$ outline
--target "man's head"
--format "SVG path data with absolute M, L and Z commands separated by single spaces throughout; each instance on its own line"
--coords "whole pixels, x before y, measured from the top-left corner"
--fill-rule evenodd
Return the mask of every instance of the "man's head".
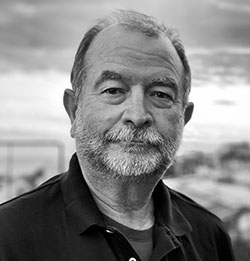
M 156 38 L 163 34 L 170 40 L 182 62 L 185 72 L 185 78 L 183 88 L 185 89 L 185 93 L 184 102 L 188 99 L 189 94 L 191 85 L 191 74 L 190 69 L 185 53 L 184 47 L 182 43 L 178 33 L 175 29 L 171 28 L 167 28 L 164 24 L 160 24 L 155 18 L 139 13 L 132 11 L 122 10 L 117 11 L 119 12 L 115 12 L 110 15 L 99 20 L 92 28 L 88 30 L 81 42 L 77 51 L 71 74 L 71 81 L 73 90 L 75 93 L 76 97 L 79 97 L 81 90 L 84 85 L 84 81 L 86 77 L 88 68 L 86 59 L 85 58 L 86 53 L 93 40 L 101 31 L 110 26 L 114 25 L 119 24 L 133 31 L 140 32 L 151 37 Z
M 164 170 L 170 165 L 180 143 L 184 124 L 188 122 L 192 115 L 193 105 L 187 101 L 190 88 L 190 71 L 181 42 L 173 30 L 167 29 L 148 16 L 128 11 L 122 11 L 102 20 L 98 24 L 88 31 L 81 43 L 77 53 L 72 71 L 72 79 L 73 92 L 67 90 L 64 99 L 65 107 L 71 119 L 72 125 L 71 135 L 75 137 L 78 157 L 81 163 L 104 177 L 111 176 L 128 180 L 135 180 L 139 181 L 143 178 L 154 175 L 162 175 Z

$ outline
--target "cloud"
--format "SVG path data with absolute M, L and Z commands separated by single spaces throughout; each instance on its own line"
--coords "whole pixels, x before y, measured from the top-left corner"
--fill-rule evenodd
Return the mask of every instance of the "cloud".
M 242 47 L 238 46 L 234 47 L 230 46 L 229 47 L 223 46 L 225 47 L 209 48 L 202 47 L 194 48 L 189 48 L 188 50 L 188 54 L 191 55 L 218 55 L 222 53 L 225 54 L 247 55 L 250 55 L 250 46 L 248 47 Z
M 9 8 L 9 9 L 13 14 L 27 17 L 32 16 L 32 17 L 36 14 L 38 10 L 36 9 L 34 5 L 28 2 L 24 2 L 18 1 L 20 2 L 14 2 L 10 3 Z
M 222 0 L 210 0 L 210 2 L 219 8 L 224 10 L 228 10 L 232 12 L 234 12 L 245 13 L 250 14 L 250 4 L 248 0 L 238 1 L 237 2 L 234 0 L 226 0 L 228 1 Z
M 69 73 L 73 64 L 74 55 L 74 51 L 70 48 L 34 48 L 28 47 L 26 48 L 14 48 L 10 49 L 6 48 L 5 49 L 1 48 L 0 69 L 1 73 L 20 71 L 25 71 L 23 72 L 32 71 L 60 71 Z
M 187 50 L 187 55 L 191 66 L 194 86 L 206 86 L 207 83 L 212 83 L 216 86 L 225 87 L 232 86 L 245 85 L 250 87 L 250 47 L 234 47 L 230 46 L 228 47 L 222 47 L 210 48 L 206 47 L 191 48 Z
M 207 81 L 206 70 L 209 72 L 208 77 L 216 72 L 211 69 L 226 66 L 231 70 L 225 70 L 225 74 L 232 73 L 232 64 L 241 71 L 248 74 L 250 68 L 248 60 L 250 44 L 250 31 L 249 14 L 245 12 L 240 12 L 240 8 L 247 7 L 248 0 L 237 0 L 238 11 L 232 16 L 232 7 L 236 5 L 235 1 L 177 0 L 157 0 L 153 2 L 149 0 L 126 0 L 101 1 L 95 0 L 90 1 L 76 0 L 38 0 L 34 1 L 28 0 L 5 0 L 0 2 L 0 66 L 1 72 L 20 70 L 47 70 L 70 71 L 72 65 L 75 52 L 82 37 L 87 28 L 98 18 L 108 13 L 115 8 L 124 8 L 133 9 L 151 14 L 168 25 L 179 29 L 193 68 L 196 82 L 200 81 L 204 77 Z M 220 77 L 224 79 L 224 74 Z

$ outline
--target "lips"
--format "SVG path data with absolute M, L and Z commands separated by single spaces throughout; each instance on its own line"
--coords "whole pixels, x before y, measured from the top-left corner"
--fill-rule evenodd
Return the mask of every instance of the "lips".
M 135 141 L 118 141 L 112 142 L 112 141 L 109 143 L 116 145 L 117 145 L 130 152 L 137 151 L 145 151 L 143 152 L 150 150 L 158 150 L 158 146 L 157 145 L 143 142 Z
M 164 141 L 163 139 L 156 130 L 150 129 L 141 129 L 137 130 L 133 128 L 127 127 L 123 129 L 112 129 L 107 132 L 104 136 L 104 142 L 111 143 L 124 143 L 133 145 L 144 146 L 154 146 L 159 147 L 157 146 L 163 145 Z
M 128 142 L 126 143 L 131 144 L 134 145 L 132 144 L 137 145 L 147 145 L 147 143 L 135 141 L 130 141 L 132 142 Z
M 135 140 L 130 141 L 124 140 L 109 140 L 109 143 L 122 144 L 127 146 L 131 145 L 132 146 L 156 146 L 156 144 L 152 144 L 151 142 L 146 142 Z

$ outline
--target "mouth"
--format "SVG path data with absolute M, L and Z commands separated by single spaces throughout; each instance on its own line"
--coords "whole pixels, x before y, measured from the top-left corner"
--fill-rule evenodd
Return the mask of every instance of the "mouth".
M 109 143 L 120 146 L 126 149 L 141 149 L 146 150 L 144 149 L 148 150 L 157 149 L 158 147 L 157 145 L 143 142 L 141 141 L 112 141 Z
M 123 142 L 129 145 L 138 145 L 145 146 L 149 144 L 139 141 L 132 141 L 128 142 Z
M 122 140 L 112 141 L 112 140 L 108 142 L 115 144 L 120 144 L 126 146 L 148 146 L 153 144 L 151 144 L 140 141 L 135 140 L 129 141 Z

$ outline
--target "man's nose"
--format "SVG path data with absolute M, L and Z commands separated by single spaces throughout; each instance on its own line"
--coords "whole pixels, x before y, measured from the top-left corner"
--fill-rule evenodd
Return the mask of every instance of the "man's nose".
M 131 124 L 138 128 L 143 127 L 149 127 L 152 125 L 153 121 L 152 115 L 150 113 L 147 109 L 146 107 L 144 93 L 141 91 L 134 91 L 136 92 L 132 92 L 126 104 L 126 107 L 122 117 L 122 120 L 125 125 Z

